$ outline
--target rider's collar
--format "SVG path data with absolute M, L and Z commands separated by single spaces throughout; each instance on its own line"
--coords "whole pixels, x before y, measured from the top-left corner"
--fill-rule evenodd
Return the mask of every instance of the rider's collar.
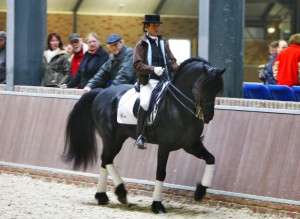
M 148 33 L 147 32 L 147 36 L 151 39 L 155 41 L 159 39 L 158 38 L 157 36 L 153 36 Z

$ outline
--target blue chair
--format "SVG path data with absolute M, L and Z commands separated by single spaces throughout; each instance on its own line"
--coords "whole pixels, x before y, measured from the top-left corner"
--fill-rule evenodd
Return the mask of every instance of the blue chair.
M 249 99 L 250 98 L 246 88 L 245 87 L 244 85 L 243 90 L 243 94 L 244 98 Z
M 300 86 L 293 86 L 292 88 L 294 92 L 296 100 L 296 101 L 300 102 Z
M 273 100 L 286 101 L 296 101 L 296 98 L 293 90 L 289 86 L 283 85 L 268 85 L 268 89 L 269 89 L 271 95 L 271 99 Z
M 243 91 L 244 89 L 244 94 L 248 95 L 248 98 L 253 99 L 270 99 L 271 97 L 269 91 L 265 85 L 259 84 L 244 84 Z

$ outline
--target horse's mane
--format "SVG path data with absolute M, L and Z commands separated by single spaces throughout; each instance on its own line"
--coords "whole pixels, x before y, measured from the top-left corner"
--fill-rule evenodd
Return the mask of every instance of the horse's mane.
M 175 79 L 176 81 L 177 75 L 179 75 L 183 67 L 189 63 L 193 62 L 195 61 L 200 62 L 204 64 L 211 65 L 207 60 L 199 56 L 195 57 L 192 57 L 188 59 L 187 59 L 183 62 L 180 64 L 175 73 L 173 78 L 173 82 Z

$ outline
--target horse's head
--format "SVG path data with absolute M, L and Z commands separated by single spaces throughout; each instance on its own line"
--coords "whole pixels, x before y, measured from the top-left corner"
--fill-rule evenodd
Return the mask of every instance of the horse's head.
M 225 71 L 227 69 L 220 70 L 216 68 L 213 68 L 212 70 L 204 73 L 200 76 L 198 80 L 194 83 L 193 88 L 193 94 L 197 104 L 199 104 L 200 109 L 201 111 L 200 113 L 203 118 L 204 122 L 205 123 L 209 123 L 209 121 L 213 119 L 214 115 L 214 111 L 215 99 L 218 94 L 222 92 L 223 88 L 223 82 L 222 75 Z
M 173 95 L 178 102 L 200 119 L 203 119 L 205 123 L 209 123 L 209 121 L 213 119 L 214 115 L 214 111 L 215 99 L 217 95 L 223 91 L 223 82 L 222 75 L 226 69 L 221 70 L 216 68 L 213 68 L 208 61 L 200 57 L 193 57 L 184 61 L 178 68 L 172 82 L 180 91 L 177 91 L 177 94 L 180 94 L 178 99 L 174 93 Z M 181 99 L 188 103 L 192 103 L 196 108 L 196 112 L 192 112 L 194 111 L 182 102 L 185 102 L 179 100 Z M 184 93 L 188 96 L 186 96 L 180 92 Z

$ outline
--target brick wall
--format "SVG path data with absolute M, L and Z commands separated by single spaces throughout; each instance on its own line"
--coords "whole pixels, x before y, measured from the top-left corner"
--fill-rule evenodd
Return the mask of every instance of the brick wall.
M 100 37 L 102 44 L 105 44 L 105 41 L 108 35 L 115 33 L 121 35 L 127 46 L 134 47 L 140 37 L 143 33 L 142 28 L 142 24 L 143 16 L 126 17 L 122 16 L 111 16 L 89 15 L 78 15 L 78 23 L 77 32 L 84 37 L 90 32 L 96 32 Z M 179 38 L 190 39 L 194 43 L 198 36 L 198 20 L 191 18 L 162 18 L 163 23 L 160 28 L 160 33 L 169 38 Z M 47 30 L 48 34 L 52 32 L 57 32 L 61 33 L 64 42 L 67 42 L 68 35 L 72 33 L 73 29 L 73 14 L 48 14 L 48 28 Z M 196 51 L 194 49 L 193 53 L 196 55 Z
M 112 33 L 117 33 L 122 36 L 124 41 L 127 46 L 134 47 L 142 34 L 142 24 L 143 16 L 133 16 L 129 17 L 121 16 L 87 15 L 78 15 L 78 23 L 77 32 L 81 34 L 84 38 L 89 32 L 95 32 L 100 35 L 100 39 L 104 45 L 105 43 L 106 37 Z M 192 42 L 192 56 L 197 55 L 198 41 L 198 18 L 186 18 L 166 17 L 162 17 L 163 24 L 162 24 L 159 32 L 167 38 L 171 38 L 190 39 Z M 245 41 L 244 46 L 244 81 L 259 82 L 256 69 L 258 64 L 267 63 L 268 51 L 268 45 L 271 41 L 261 41 L 257 42 L 253 41 Z M 61 34 L 64 43 L 66 44 L 68 40 L 68 36 L 73 32 L 73 14 L 47 14 L 47 34 L 53 32 L 57 32 Z M 6 30 L 6 12 L 0 12 L 0 30 Z

